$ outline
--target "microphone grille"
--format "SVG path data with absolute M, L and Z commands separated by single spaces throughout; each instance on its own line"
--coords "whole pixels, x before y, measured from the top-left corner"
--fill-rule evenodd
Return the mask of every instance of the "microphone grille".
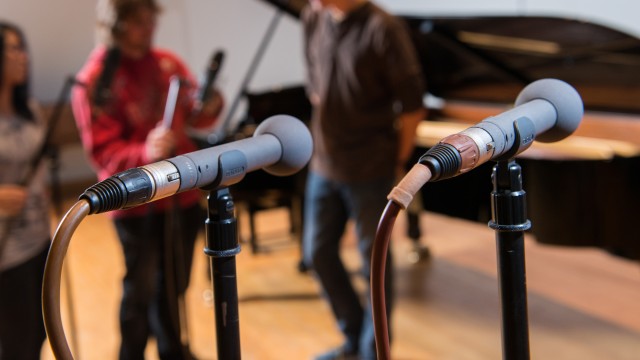
M 311 157 L 313 149 L 313 141 L 308 127 L 301 120 L 289 115 L 276 115 L 268 118 L 259 125 L 254 132 L 254 136 L 265 134 L 270 134 L 276 137 L 279 141 L 282 147 L 282 156 L 279 162 L 267 167 L 263 169 L 272 175 L 281 176 L 286 176 L 294 174 L 303 168 L 309 161 Z
M 553 105 L 556 111 L 557 115 L 556 123 L 552 128 L 536 137 L 536 141 L 545 142 L 553 142 L 561 140 L 572 134 L 578 127 L 583 116 L 584 111 L 582 99 L 577 91 L 570 85 L 562 80 L 554 79 L 542 79 L 533 82 L 524 88 L 520 93 L 515 102 L 515 106 L 538 99 L 545 100 Z

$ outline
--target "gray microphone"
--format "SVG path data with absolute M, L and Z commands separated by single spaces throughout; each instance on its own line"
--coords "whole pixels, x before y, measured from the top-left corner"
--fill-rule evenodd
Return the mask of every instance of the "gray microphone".
M 87 189 L 79 198 L 89 201 L 91 214 L 120 209 L 126 209 L 196 188 L 211 190 L 232 185 L 242 180 L 246 173 L 259 169 L 263 169 L 272 175 L 281 176 L 291 175 L 302 169 L 310 159 L 313 147 L 311 135 L 306 125 L 296 118 L 286 115 L 277 115 L 264 120 L 256 129 L 252 137 L 185 154 L 125 171 L 112 176 Z
M 490 160 L 510 159 L 528 148 L 534 140 L 545 142 L 552 142 L 560 140 L 572 134 L 579 125 L 583 115 L 583 104 L 580 96 L 574 88 L 565 82 L 555 79 L 543 79 L 534 82 L 525 87 L 517 97 L 514 108 L 496 116 L 488 118 L 459 133 L 451 135 L 443 139 L 420 158 L 419 162 L 431 169 L 432 181 L 450 178 L 466 172 Z

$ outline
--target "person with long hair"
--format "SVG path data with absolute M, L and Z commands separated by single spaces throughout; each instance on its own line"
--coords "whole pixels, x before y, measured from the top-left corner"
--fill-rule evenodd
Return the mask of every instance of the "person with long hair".
M 0 255 L 0 359 L 39 359 L 42 345 L 46 337 L 41 310 L 41 289 L 45 263 L 50 243 L 49 202 L 45 168 L 42 164 L 35 169 L 31 169 L 39 153 L 46 131 L 46 126 L 29 94 L 29 59 L 25 38 L 22 32 L 17 26 L 0 21 L 0 169 Z

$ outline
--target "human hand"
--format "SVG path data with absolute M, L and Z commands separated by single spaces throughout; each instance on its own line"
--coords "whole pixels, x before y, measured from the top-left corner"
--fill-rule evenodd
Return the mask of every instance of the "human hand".
M 18 215 L 23 209 L 25 205 L 28 193 L 27 188 L 22 186 L 9 184 L 0 185 L 0 216 L 9 217 Z
M 223 98 L 221 92 L 217 89 L 213 89 L 210 97 L 205 102 L 201 104 L 201 108 L 200 113 L 202 116 L 209 117 L 215 117 L 221 112 L 223 104 Z
M 157 161 L 168 157 L 173 154 L 174 154 L 176 146 L 176 138 L 174 132 L 170 129 L 165 128 L 161 126 L 158 126 L 150 131 L 146 138 L 145 147 L 145 153 L 147 158 L 151 161 Z
M 320 105 L 320 97 L 316 92 L 309 94 L 309 100 L 311 104 L 311 105 L 315 107 Z

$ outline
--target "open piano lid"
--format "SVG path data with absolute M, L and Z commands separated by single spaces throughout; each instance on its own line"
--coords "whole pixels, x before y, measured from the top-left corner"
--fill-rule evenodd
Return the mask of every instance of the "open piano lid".
M 308 0 L 262 0 L 272 5 L 290 15 L 298 19 L 302 10 L 308 3 Z
M 406 21 L 423 69 L 426 84 L 430 93 L 447 100 L 461 100 L 511 104 L 523 87 L 535 80 L 543 78 L 556 78 L 564 80 L 576 88 L 583 98 L 586 110 L 640 114 L 640 38 L 597 24 L 573 19 L 549 17 L 501 16 L 458 17 L 420 17 L 410 15 L 397 15 Z M 299 18 L 301 10 L 308 4 L 308 0 L 263 0 L 290 15 Z
M 630 35 L 591 23 L 569 19 L 545 17 L 479 17 L 475 18 L 442 18 L 434 19 L 406 18 L 412 32 L 431 92 L 444 98 L 510 103 L 515 99 L 522 88 L 532 81 L 543 78 L 559 78 L 574 86 L 582 96 L 586 109 L 640 114 L 640 40 Z

